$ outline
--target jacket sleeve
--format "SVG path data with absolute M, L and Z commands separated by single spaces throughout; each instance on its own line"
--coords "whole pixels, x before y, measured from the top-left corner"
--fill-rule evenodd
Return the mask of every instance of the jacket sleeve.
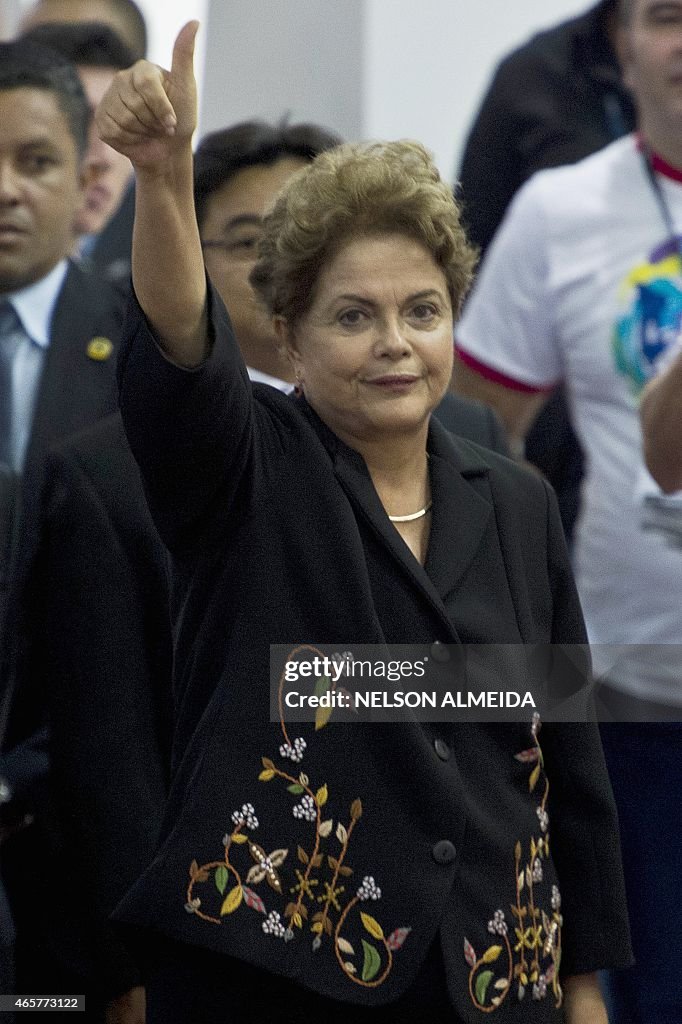
M 119 366 L 120 407 L 129 444 L 141 470 L 150 510 L 160 535 L 171 551 L 186 540 L 202 544 L 206 539 L 206 529 L 219 508 L 224 511 L 236 506 L 250 456 L 253 439 L 253 399 L 249 379 L 224 305 L 208 281 L 208 322 L 211 347 L 209 357 L 195 369 L 181 368 L 163 355 L 134 295 L 130 297 Z

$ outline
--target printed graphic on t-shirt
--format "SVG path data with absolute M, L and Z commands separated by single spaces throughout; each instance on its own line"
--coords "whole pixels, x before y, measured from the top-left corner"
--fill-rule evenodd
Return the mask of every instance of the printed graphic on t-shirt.
M 613 338 L 614 361 L 617 371 L 626 378 L 634 395 L 639 396 L 646 382 L 658 371 L 661 362 L 671 345 L 677 341 L 682 327 L 682 269 L 679 249 L 669 241 L 652 251 L 649 261 L 636 267 L 627 275 L 620 288 L 620 307 L 625 311 L 616 322 Z

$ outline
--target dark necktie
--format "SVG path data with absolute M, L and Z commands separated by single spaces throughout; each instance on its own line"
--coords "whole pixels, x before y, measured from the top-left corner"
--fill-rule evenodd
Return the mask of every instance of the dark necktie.
M 21 340 L 21 322 L 12 305 L 6 301 L 0 301 L 0 462 L 11 466 L 13 461 L 12 454 L 12 406 L 13 402 L 12 371 L 15 354 Z

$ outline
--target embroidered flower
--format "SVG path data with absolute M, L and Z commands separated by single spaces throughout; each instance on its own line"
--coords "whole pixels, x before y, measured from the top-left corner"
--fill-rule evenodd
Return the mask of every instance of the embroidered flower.
M 551 899 L 551 906 L 554 911 L 559 911 L 561 907 L 561 895 L 559 890 L 557 886 L 553 884 L 552 888 Z
M 493 919 L 488 922 L 488 931 L 493 934 L 506 935 L 508 932 L 508 927 L 505 920 L 504 912 L 500 909 L 499 909 L 494 912 Z
M 542 806 L 538 806 L 536 809 L 537 814 L 542 832 L 546 832 L 548 828 L 549 824 L 549 816 Z
M 267 935 L 271 935 L 277 938 L 285 938 L 285 928 L 282 923 L 280 914 L 276 911 L 271 911 L 262 923 L 262 930 Z
M 231 819 L 235 826 L 245 826 L 250 830 L 258 829 L 259 823 L 252 804 L 247 803 L 242 806 L 241 810 L 236 810 L 231 814 Z
M 541 883 L 543 879 L 543 869 L 541 860 L 538 858 L 536 858 L 533 864 L 532 875 L 532 881 L 535 883 Z
M 307 746 L 306 742 L 301 736 L 294 740 L 293 744 L 285 743 L 281 745 L 279 749 L 281 757 L 290 759 L 293 763 L 299 763 L 302 759 Z
M 316 821 L 317 813 L 314 800 L 311 795 L 307 794 L 302 799 L 300 803 L 295 805 L 292 810 L 293 816 L 298 819 L 302 819 L 311 822 Z
M 533 985 L 532 994 L 532 998 L 535 1000 L 539 1000 L 545 997 L 547 992 L 547 983 L 545 975 L 541 974 Z
M 365 876 L 360 886 L 357 891 L 358 898 L 362 901 L 371 900 L 375 901 L 381 899 L 381 889 L 377 886 L 373 876 Z
M 193 914 L 198 910 L 201 905 L 201 900 L 198 898 L 194 898 L 185 904 L 185 909 L 188 913 Z

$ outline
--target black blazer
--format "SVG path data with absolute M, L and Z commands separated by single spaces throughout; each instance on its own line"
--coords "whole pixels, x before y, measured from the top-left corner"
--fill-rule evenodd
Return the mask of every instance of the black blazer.
M 117 912 L 120 919 L 143 931 L 245 960 L 337 999 L 374 1005 L 396 1000 L 412 982 L 436 934 L 440 935 L 453 1005 L 462 1021 L 480 1020 L 480 1008 L 498 998 L 509 1021 L 562 1019 L 550 981 L 547 998 L 519 996 L 520 972 L 507 996 L 494 984 L 530 962 L 514 937 L 515 913 L 538 916 L 525 941 L 540 943 L 543 972 L 555 963 L 561 913 L 563 969 L 567 974 L 630 962 L 614 810 L 596 730 L 590 725 L 546 725 L 540 736 L 550 795 L 543 808 L 520 752 L 536 748 L 529 722 L 511 726 L 331 725 L 317 732 L 303 725 L 290 732 L 307 743 L 301 762 L 291 758 L 281 726 L 269 721 L 269 644 L 412 643 L 416 651 L 447 659 L 447 644 L 583 642 L 584 630 L 553 497 L 544 481 L 509 461 L 452 436 L 432 421 L 429 436 L 434 503 L 428 558 L 422 569 L 385 516 L 362 458 L 338 440 L 305 403 L 249 383 L 222 306 L 213 294 L 209 306 L 215 342 L 208 362 L 192 372 L 177 368 L 162 357 L 137 307 L 131 309 L 121 366 L 121 406 L 129 440 L 141 467 L 153 517 L 173 557 L 176 726 L 173 780 L 158 853 Z M 542 879 L 522 893 L 518 873 L 539 858 Z M 507 937 L 490 933 L 498 911 L 504 915 Z M 546 853 L 545 809 L 551 817 L 551 857 Z M 275 868 L 282 883 L 265 884 L 268 869 Z
M 69 268 L 56 305 L 50 330 L 50 341 L 38 390 L 21 486 L 21 516 L 18 551 L 9 601 L 9 614 L 15 647 L 9 654 L 10 671 L 19 673 L 22 677 L 5 747 L 28 736 L 36 725 L 36 708 L 30 686 L 20 666 L 23 656 L 22 621 L 30 612 L 30 574 L 38 541 L 49 449 L 60 440 L 115 411 L 117 404 L 115 366 L 125 298 L 119 290 L 72 264 Z M 90 345 L 94 339 L 107 339 L 111 348 Z
M 59 969 L 90 998 L 109 998 L 140 983 L 139 971 L 108 923 L 108 916 L 153 854 L 168 786 L 171 722 L 171 642 L 165 553 L 150 518 L 135 463 L 127 444 L 118 413 L 63 443 L 50 454 L 40 544 L 32 574 L 33 614 L 28 625 L 29 669 L 49 726 L 50 763 L 41 856 L 50 858 L 51 873 L 31 878 L 34 990 L 43 990 L 42 973 L 49 964 L 49 978 Z M 64 881 L 55 891 L 53 871 Z

